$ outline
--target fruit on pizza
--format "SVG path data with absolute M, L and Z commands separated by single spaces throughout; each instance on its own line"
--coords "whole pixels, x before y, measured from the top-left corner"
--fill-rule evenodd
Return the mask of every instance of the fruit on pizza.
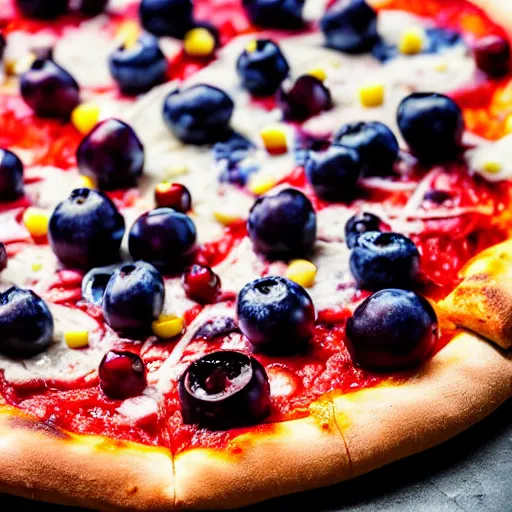
M 54 19 L 61 15 L 66 13 L 68 6 L 68 0 L 15 0 L 15 4 L 21 13 L 28 18 L 32 18 L 48 20 Z
M 344 233 L 345 242 L 349 249 L 353 249 L 357 244 L 357 240 L 360 235 L 369 231 L 380 232 L 383 224 L 382 220 L 377 216 L 368 212 L 359 212 L 351 217 L 347 222 L 345 226 Z
M 251 22 L 258 26 L 266 28 L 289 29 L 300 29 L 305 23 L 302 15 L 305 1 L 303 0 L 242 0 L 242 4 Z
M 226 141 L 216 143 L 213 147 L 213 152 L 216 163 L 220 170 L 219 181 L 226 182 L 242 186 L 246 184 L 251 174 L 258 170 L 258 166 L 251 162 L 250 154 L 255 150 L 255 145 L 246 138 L 235 132 L 233 132 Z
M 89 269 L 96 266 L 109 264 L 119 259 L 119 250 L 125 230 L 125 224 L 123 216 L 119 213 L 113 202 L 101 192 L 87 188 L 80 188 L 72 191 L 68 198 L 58 204 L 50 218 L 48 235 L 50 244 L 54 252 L 61 262 L 70 268 Z
M 8 259 L 7 251 L 4 243 L 0 242 L 0 272 L 6 268 L 7 267 Z
M 93 305 L 101 306 L 105 289 L 109 281 L 113 274 L 124 263 L 117 263 L 111 265 L 93 268 L 88 272 L 84 276 L 81 283 L 81 287 L 82 299 Z
M 439 335 L 437 317 L 435 311 L 427 300 L 414 292 L 397 289 L 384 289 L 370 296 L 357 307 L 352 317 L 347 320 L 346 333 L 347 345 L 355 361 L 363 367 L 378 370 L 389 370 L 412 366 L 421 363 L 431 354 Z
M 303 287 L 287 278 L 276 276 L 270 276 L 257 279 L 247 284 L 240 292 L 237 301 L 237 309 L 238 323 L 242 332 L 249 340 L 256 350 L 267 353 L 282 354 L 296 354 L 304 349 L 312 335 L 316 318 L 316 314 L 312 299 Z
M 478 40 L 474 46 L 474 54 L 476 63 L 479 68 L 486 73 L 494 77 L 499 77 L 508 73 L 511 68 L 511 60 L 512 54 L 509 41 L 502 37 L 497 35 L 489 35 Z
M 191 423 L 211 429 L 227 429 L 238 426 L 255 424 L 260 422 L 270 413 L 270 389 L 268 377 L 264 368 L 254 357 L 240 352 L 227 350 L 210 353 L 193 362 L 182 375 L 179 381 L 179 396 L 184 423 Z
M 0 201 L 11 201 L 16 199 L 23 195 L 24 190 L 23 177 L 23 164 L 16 154 L 6 149 L 0 149 Z
M 145 30 L 157 36 L 169 36 L 182 39 L 185 35 L 194 25 L 193 14 L 193 6 L 191 0 L 142 0 L 139 9 L 139 14 L 141 23 Z
M 105 320 L 113 329 L 125 333 L 143 333 L 149 330 L 152 322 L 158 318 L 162 311 L 165 297 L 165 292 L 163 279 L 159 272 L 151 265 L 142 261 L 138 261 L 131 263 L 126 263 L 114 271 L 108 282 L 103 295 L 102 308 Z
M 52 342 L 54 323 L 52 315 L 46 303 L 32 291 L 15 287 L 12 287 L 0 294 L 0 353 L 15 358 L 28 358 L 46 350 Z
M 197 339 L 211 340 L 218 337 L 225 336 L 233 332 L 237 332 L 239 329 L 234 319 L 227 316 L 216 316 L 206 321 L 194 334 L 192 338 Z
M 195 264 L 184 271 L 182 278 L 182 284 L 188 297 L 193 300 L 200 303 L 214 303 L 218 296 L 221 286 L 221 282 L 219 277 L 210 267 L 197 264 Z
M 205 84 L 198 84 L 184 89 L 177 89 L 169 94 L 164 100 L 163 114 L 164 120 L 171 131 L 178 139 L 187 144 L 211 144 L 226 139 L 230 133 L 230 122 L 234 108 L 233 100 L 221 89 Z
M 192 198 L 190 192 L 187 187 L 179 183 L 172 183 L 164 181 L 155 186 L 155 202 L 157 207 L 164 207 L 171 208 L 179 212 L 186 213 L 190 211 L 192 207 Z
M 144 147 L 132 128 L 127 124 L 119 120 L 111 118 L 97 124 L 91 132 L 84 137 L 77 150 L 76 155 L 78 167 L 82 174 L 93 179 L 101 189 L 108 190 L 135 186 L 143 172 L 144 162 Z

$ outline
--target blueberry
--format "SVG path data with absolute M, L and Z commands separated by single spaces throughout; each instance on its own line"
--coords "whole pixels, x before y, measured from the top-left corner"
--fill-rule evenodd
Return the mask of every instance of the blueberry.
M 491 76 L 498 77 L 505 75 L 511 70 L 511 49 L 509 41 L 501 36 L 491 35 L 477 41 L 474 47 L 474 53 L 477 67 Z
M 419 274 L 419 252 L 412 240 L 398 233 L 369 231 L 360 235 L 357 239 L 356 244 L 352 249 L 350 257 L 350 269 L 359 287 L 367 290 L 374 291 L 390 287 L 407 289 L 413 286 Z
M 391 174 L 393 170 L 393 165 L 398 157 L 399 147 L 397 139 L 389 127 L 382 123 L 376 121 L 374 122 L 363 122 L 351 123 L 343 125 L 334 137 L 333 144 L 343 146 L 354 149 L 358 154 L 361 163 L 363 167 L 363 173 L 368 176 L 385 176 Z
M 103 358 L 100 364 L 98 372 L 99 376 L 99 383 L 102 390 L 108 398 L 122 400 L 140 395 L 147 386 L 146 369 L 143 361 L 139 355 L 128 351 L 110 350 Z
M 239 331 L 237 324 L 233 318 L 221 316 L 222 317 L 213 317 L 203 324 L 193 335 L 193 339 L 203 339 L 208 341 L 218 337 L 225 336 L 233 332 Z
M 351 249 L 356 246 L 358 237 L 362 234 L 371 231 L 377 232 L 382 230 L 380 228 L 382 223 L 381 219 L 375 215 L 367 212 L 361 212 L 351 217 L 347 222 L 345 228 L 345 239 L 347 246 Z
M 65 70 L 49 58 L 38 58 L 33 63 L 30 69 L 22 74 L 20 81 L 20 89 L 22 97 L 27 104 L 38 116 L 51 118 L 68 119 L 73 109 L 80 103 L 79 87 L 74 78 Z
M 94 305 L 101 306 L 105 289 L 111 277 L 115 271 L 117 269 L 123 264 L 121 263 L 106 266 L 93 268 L 83 277 L 81 285 L 82 299 Z
M 321 21 L 321 29 L 325 37 L 326 45 L 331 48 L 347 53 L 358 54 L 370 51 L 375 44 L 379 39 L 377 31 L 377 15 L 373 8 L 367 4 L 365 0 L 343 0 L 337 2 L 334 6 L 327 11 Z
M 24 190 L 23 175 L 23 165 L 17 155 L 10 151 L 5 149 L 0 149 L 0 201 L 11 201 L 16 199 L 23 195 Z
M 81 13 L 87 16 L 95 16 L 101 14 L 105 9 L 109 0 L 80 0 L 77 6 L 77 10 Z
M 4 243 L 0 242 L 0 272 L 6 268 L 7 267 L 8 259 L 7 251 Z
M 302 14 L 305 0 L 243 0 L 242 4 L 251 22 L 264 28 L 295 29 L 302 28 L 305 23 Z
M 108 282 L 103 296 L 102 307 L 105 320 L 114 330 L 126 333 L 149 331 L 152 322 L 158 318 L 162 311 L 164 302 L 165 292 L 163 279 L 159 272 L 151 265 L 145 262 L 140 261 L 132 263 L 128 263 L 115 270 Z
M 241 54 L 237 62 L 237 71 L 242 83 L 243 87 L 256 96 L 269 96 L 276 92 L 283 81 L 288 75 L 290 69 L 287 61 L 276 42 L 266 39 L 260 39 L 255 42 L 255 49 L 247 48 Z
M 357 152 L 353 149 L 340 146 L 331 146 L 327 151 L 318 153 L 311 152 L 307 161 L 305 170 L 308 180 L 314 188 L 316 195 L 324 199 L 334 201 L 345 201 L 353 199 L 355 195 L 356 187 L 357 182 L 361 174 L 361 164 Z
M 49 20 L 54 19 L 66 13 L 68 8 L 68 0 L 15 0 L 16 5 L 19 10 L 25 17 L 32 18 Z
M 31 357 L 44 351 L 48 348 L 52 340 L 54 324 L 52 314 L 44 301 L 33 291 L 12 287 L 0 294 L 0 352 L 8 356 L 19 358 Z
M 166 59 L 158 44 L 158 40 L 153 36 L 149 34 L 144 34 L 139 37 L 137 42 L 133 47 L 127 48 L 124 44 L 118 48 L 110 55 L 109 62 L 109 68 L 112 75 L 123 93 L 130 95 L 134 95 L 146 92 L 154 86 L 159 84 L 165 81 L 168 67 Z
M 414 154 L 422 161 L 429 164 L 433 164 L 454 158 L 460 150 L 462 137 L 465 126 L 462 112 L 456 103 L 450 98 L 441 94 L 433 93 L 414 93 L 402 100 L 398 108 L 397 117 L 397 122 L 403 137 Z
M 78 167 L 81 173 L 94 179 L 100 188 L 107 190 L 135 186 L 138 179 L 142 174 L 144 165 L 144 147 L 131 127 L 122 121 L 115 119 L 107 119 L 96 126 L 81 142 L 76 153 Z
M 86 269 L 111 263 L 119 258 L 119 250 L 125 230 L 125 223 L 123 218 L 112 201 L 100 192 L 85 188 L 73 190 L 68 198 L 57 205 L 50 219 L 48 237 L 52 248 L 57 257 L 67 266 L 77 268 Z
M 316 214 L 310 201 L 302 192 L 289 188 L 281 191 L 274 195 L 268 195 L 257 199 L 250 212 L 247 224 L 248 233 L 255 250 L 269 257 L 285 259 L 307 255 L 312 249 L 316 239 Z
M 258 279 L 247 284 L 239 294 L 237 302 L 237 312 L 239 326 L 242 332 L 257 349 L 267 353 L 294 354 L 303 350 L 313 333 L 316 317 L 315 309 L 311 298 L 304 288 L 296 283 L 284 277 L 271 276 Z
M 163 112 L 164 120 L 173 134 L 184 143 L 201 145 L 225 140 L 230 133 L 229 125 L 234 108 L 234 104 L 231 98 L 223 91 L 215 87 L 203 84 L 199 84 L 186 89 L 173 91 L 165 99 Z
M 193 18 L 193 6 L 191 0 L 142 0 L 140 4 L 139 13 L 141 23 L 145 30 L 157 36 L 169 36 L 182 39 L 185 35 L 194 25 Z
M 229 138 L 224 142 L 218 142 L 213 147 L 213 152 L 219 173 L 219 181 L 226 182 L 242 186 L 246 184 L 251 174 L 257 171 L 260 167 L 258 163 L 250 157 L 256 148 L 249 140 L 234 131 Z
M 413 292 L 396 289 L 384 289 L 367 298 L 354 312 L 353 316 L 347 322 L 346 331 L 347 345 L 355 361 L 362 366 L 376 370 L 398 369 L 415 365 L 425 360 L 432 352 L 438 338 L 438 329 L 436 313 L 427 300 Z
M 196 231 L 194 223 L 187 215 L 168 208 L 158 208 L 139 217 L 130 230 L 129 239 L 129 251 L 133 258 L 148 261 L 162 271 L 170 270 L 174 271 L 181 270 L 195 249 Z

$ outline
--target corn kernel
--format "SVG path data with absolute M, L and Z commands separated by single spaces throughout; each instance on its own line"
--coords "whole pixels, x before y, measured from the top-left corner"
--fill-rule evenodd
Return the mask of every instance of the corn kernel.
M 277 183 L 274 177 L 267 176 L 261 176 L 255 175 L 250 179 L 248 187 L 250 191 L 254 194 L 259 196 L 264 194 L 273 188 Z
M 236 223 L 242 220 L 239 214 L 233 211 L 230 211 L 228 207 L 223 208 L 225 209 L 220 209 L 214 210 L 213 215 L 217 221 L 225 226 L 228 226 Z
M 94 179 L 88 176 L 81 175 L 79 178 L 81 188 L 86 188 L 93 189 L 97 188 L 96 183 Z
M 488 161 L 483 164 L 482 169 L 486 172 L 491 174 L 495 174 L 499 173 L 502 169 L 502 166 L 500 162 L 494 161 Z
M 377 107 L 381 105 L 384 101 L 384 97 L 385 89 L 383 83 L 370 83 L 363 86 L 359 89 L 359 98 L 362 105 L 369 108 L 373 107 Z
M 419 27 L 412 27 L 407 29 L 401 34 L 400 41 L 398 46 L 399 50 L 402 54 L 408 55 L 412 55 L 420 53 L 423 47 L 424 43 L 425 35 L 423 29 Z
M 33 262 L 31 266 L 32 271 L 36 272 L 40 271 L 43 267 L 42 263 L 38 262 Z
M 260 131 L 260 135 L 262 139 L 264 145 L 268 153 L 275 155 L 286 153 L 288 149 L 287 146 L 287 141 L 286 132 L 284 126 L 279 124 L 266 126 Z
M 327 76 L 326 71 L 322 68 L 315 68 L 310 70 L 307 74 L 314 77 L 323 82 L 326 80 Z
M 141 31 L 139 24 L 136 21 L 130 20 L 122 23 L 116 33 L 116 37 L 123 43 L 125 49 L 128 49 L 132 48 L 137 44 Z
M 161 315 L 157 320 L 152 323 L 152 330 L 154 334 L 160 338 L 165 339 L 173 338 L 178 335 L 183 331 L 184 327 L 184 319 L 173 315 Z
M 87 330 L 81 331 L 68 331 L 64 333 L 64 340 L 68 347 L 72 349 L 78 349 L 87 347 L 89 344 L 89 334 Z
M 256 51 L 258 46 L 258 42 L 257 40 L 253 40 L 246 44 L 245 49 L 247 52 L 252 53 Z
M 508 115 L 505 121 L 505 129 L 507 133 L 512 133 L 512 115 Z
M 316 277 L 317 269 L 315 265 L 309 261 L 301 259 L 297 259 L 290 262 L 286 272 L 286 277 L 291 280 L 302 286 L 307 288 L 313 286 Z
M 83 134 L 87 134 L 95 127 L 99 120 L 100 112 L 98 105 L 91 103 L 84 103 L 79 105 L 72 111 L 71 116 L 72 123 L 79 132 Z
M 204 28 L 195 28 L 187 32 L 184 39 L 184 50 L 188 55 L 196 57 L 210 57 L 214 52 L 216 43 L 214 37 L 211 32 Z
M 40 237 L 46 235 L 48 231 L 49 215 L 47 211 L 34 207 L 30 207 L 26 209 L 23 215 L 23 222 L 27 230 L 28 230 L 32 237 Z

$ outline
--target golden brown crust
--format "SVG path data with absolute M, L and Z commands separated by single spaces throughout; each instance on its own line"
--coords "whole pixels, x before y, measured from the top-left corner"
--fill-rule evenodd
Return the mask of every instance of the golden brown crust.
M 52 426 L 37 421 L 12 408 L 4 406 L 0 410 L 0 491 L 40 500 L 63 504 L 87 507 L 106 511 L 129 510 L 152 511 L 171 511 L 174 505 L 173 468 L 172 459 L 168 450 L 124 442 L 118 442 L 97 436 L 81 436 L 64 432 Z

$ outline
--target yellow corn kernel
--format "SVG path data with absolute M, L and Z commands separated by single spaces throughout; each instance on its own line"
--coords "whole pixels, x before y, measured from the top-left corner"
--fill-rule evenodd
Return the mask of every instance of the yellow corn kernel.
M 287 140 L 285 128 L 282 124 L 278 124 L 266 126 L 260 131 L 260 135 L 262 139 L 264 145 L 268 153 L 275 155 L 286 153 L 288 149 L 287 146 Z
M 89 344 L 89 334 L 87 330 L 81 331 L 66 331 L 64 334 L 64 340 L 68 347 L 72 349 L 78 349 L 87 347 Z
M 28 230 L 32 237 L 40 237 L 46 235 L 48 231 L 49 215 L 47 211 L 34 207 L 30 207 L 26 209 L 23 215 L 23 222 L 27 230 Z
M 273 188 L 276 184 L 275 178 L 268 176 L 262 176 L 254 175 L 249 181 L 248 189 L 254 194 L 259 196 L 264 194 Z
M 136 21 L 130 20 L 122 23 L 116 33 L 116 38 L 120 40 L 123 44 L 125 49 L 129 49 L 134 47 L 137 43 L 141 33 L 141 29 L 139 25 Z
M 359 98 L 362 105 L 369 108 L 373 107 L 377 107 L 381 105 L 384 101 L 384 97 L 385 89 L 383 83 L 370 83 L 363 86 L 359 89 Z
M 224 207 L 222 210 L 221 208 L 214 210 L 213 215 L 217 221 L 225 226 L 229 226 L 242 220 L 239 214 L 235 213 L 237 212 L 230 211 L 228 207 Z
M 71 119 L 72 123 L 79 132 L 83 134 L 87 134 L 95 127 L 99 120 L 100 112 L 98 105 L 91 103 L 83 103 L 74 108 L 71 114 Z
M 512 133 L 512 115 L 508 115 L 505 121 L 505 129 L 507 133 Z
M 424 44 L 425 36 L 423 29 L 419 27 L 410 27 L 404 31 L 401 35 L 398 47 L 399 51 L 403 54 L 408 55 L 412 55 L 420 53 L 422 49 Z
M 314 68 L 310 70 L 309 70 L 307 74 L 316 78 L 322 82 L 326 80 L 327 76 L 326 71 L 322 68 L 317 67 L 319 68 Z
M 38 262 L 33 262 L 31 266 L 32 271 L 36 272 L 40 271 L 43 267 L 42 263 Z
M 490 174 L 495 174 L 499 173 L 502 169 L 502 165 L 500 162 L 494 161 L 488 161 L 483 164 L 482 169 L 486 172 Z
M 152 330 L 154 334 L 160 338 L 165 339 L 173 338 L 178 335 L 183 331 L 184 327 L 184 318 L 172 315 L 161 315 L 157 320 L 152 323 Z
M 216 43 L 213 35 L 207 29 L 199 27 L 200 28 L 195 28 L 187 32 L 184 39 L 184 50 L 188 55 L 196 57 L 210 57 L 214 52 Z
M 96 189 L 94 188 L 98 188 L 94 179 L 88 176 L 81 175 L 79 179 L 80 181 L 80 186 L 83 188 Z
M 298 259 L 290 262 L 286 272 L 286 277 L 289 279 L 306 288 L 312 287 L 314 283 L 317 271 L 316 266 L 308 260 Z
M 256 51 L 258 46 L 258 41 L 255 39 L 246 44 L 245 49 L 247 52 L 252 53 Z

